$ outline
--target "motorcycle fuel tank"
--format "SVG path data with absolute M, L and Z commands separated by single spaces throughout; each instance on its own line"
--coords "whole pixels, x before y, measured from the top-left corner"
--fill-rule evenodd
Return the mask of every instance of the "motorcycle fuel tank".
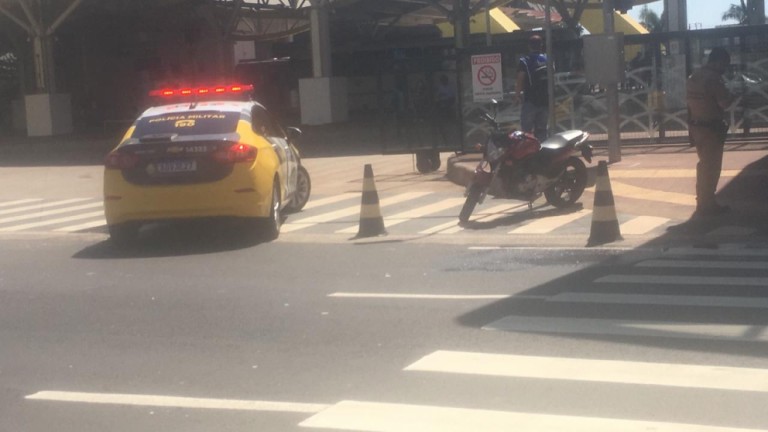
M 510 147 L 510 155 L 515 160 L 520 160 L 539 151 L 541 147 L 540 143 L 532 134 L 515 132 L 509 136 L 516 143 Z

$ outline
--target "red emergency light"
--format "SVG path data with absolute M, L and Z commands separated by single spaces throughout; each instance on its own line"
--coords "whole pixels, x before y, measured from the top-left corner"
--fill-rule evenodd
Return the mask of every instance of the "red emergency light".
M 149 96 L 160 97 L 175 97 L 204 96 L 214 95 L 235 94 L 242 94 L 254 89 L 253 85 L 249 85 L 233 84 L 235 85 L 189 88 L 191 87 L 177 88 L 165 88 L 152 90 L 149 92 Z

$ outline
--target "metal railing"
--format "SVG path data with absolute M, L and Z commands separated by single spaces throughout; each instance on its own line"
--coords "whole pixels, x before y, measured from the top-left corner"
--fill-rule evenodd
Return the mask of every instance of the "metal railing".
M 622 144 L 669 143 L 687 141 L 687 112 L 685 100 L 685 83 L 688 75 L 703 64 L 712 47 L 721 46 L 729 50 L 733 64 L 723 80 L 736 99 L 726 113 L 730 124 L 729 139 L 755 139 L 768 138 L 768 25 L 756 26 L 740 26 L 694 31 L 625 36 L 625 53 L 631 53 L 635 56 L 626 62 L 625 79 L 619 86 L 620 131 Z M 581 57 L 581 41 L 561 41 L 555 44 L 554 56 L 557 66 L 555 77 L 555 131 L 582 129 L 591 133 L 593 142 L 599 146 L 607 140 L 608 111 L 606 105 L 605 89 L 587 82 L 582 72 Z M 514 90 L 515 59 L 524 54 L 523 47 L 517 44 L 481 48 L 478 52 L 501 51 L 505 57 L 503 70 L 505 96 L 500 105 L 499 118 L 510 128 L 519 127 L 520 107 L 513 102 L 511 96 Z M 471 102 L 471 85 L 464 85 L 462 94 L 463 148 L 470 148 L 485 132 L 485 125 L 479 119 L 479 113 L 487 108 L 486 104 Z M 471 83 L 470 72 L 463 68 L 461 82 Z

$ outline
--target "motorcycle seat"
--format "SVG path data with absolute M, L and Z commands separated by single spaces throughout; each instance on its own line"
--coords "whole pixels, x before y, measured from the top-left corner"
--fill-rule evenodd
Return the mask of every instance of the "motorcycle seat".
M 553 150 L 558 150 L 563 148 L 567 146 L 573 142 L 578 142 L 581 138 L 583 136 L 584 132 L 580 130 L 569 130 L 562 132 L 558 133 L 548 138 L 542 143 L 541 142 L 541 147 L 546 149 Z

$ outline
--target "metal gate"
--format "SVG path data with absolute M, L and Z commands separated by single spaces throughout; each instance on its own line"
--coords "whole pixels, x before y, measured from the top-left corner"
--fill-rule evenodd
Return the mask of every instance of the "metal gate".
M 730 123 L 729 140 L 764 139 L 768 136 L 768 25 L 731 27 L 693 31 L 625 36 L 625 79 L 619 86 L 620 132 L 622 145 L 684 142 L 688 140 L 685 88 L 686 77 L 705 62 L 711 47 L 724 46 L 731 53 L 732 65 L 725 77 L 726 85 L 736 98 L 727 113 Z M 553 42 L 555 66 L 555 132 L 571 129 L 581 129 L 592 133 L 592 142 L 598 146 L 606 144 L 608 113 L 605 88 L 587 83 L 583 75 L 582 40 L 563 40 L 555 37 Z M 513 99 L 517 59 L 526 53 L 525 37 L 513 35 L 489 47 L 473 47 L 461 55 L 459 73 L 462 126 L 462 151 L 472 151 L 475 143 L 484 139 L 487 127 L 480 119 L 480 113 L 488 108 L 487 103 L 473 103 L 471 84 L 472 80 L 468 59 L 471 55 L 499 52 L 502 56 L 503 96 L 500 101 L 498 118 L 508 128 L 519 128 L 520 107 Z

